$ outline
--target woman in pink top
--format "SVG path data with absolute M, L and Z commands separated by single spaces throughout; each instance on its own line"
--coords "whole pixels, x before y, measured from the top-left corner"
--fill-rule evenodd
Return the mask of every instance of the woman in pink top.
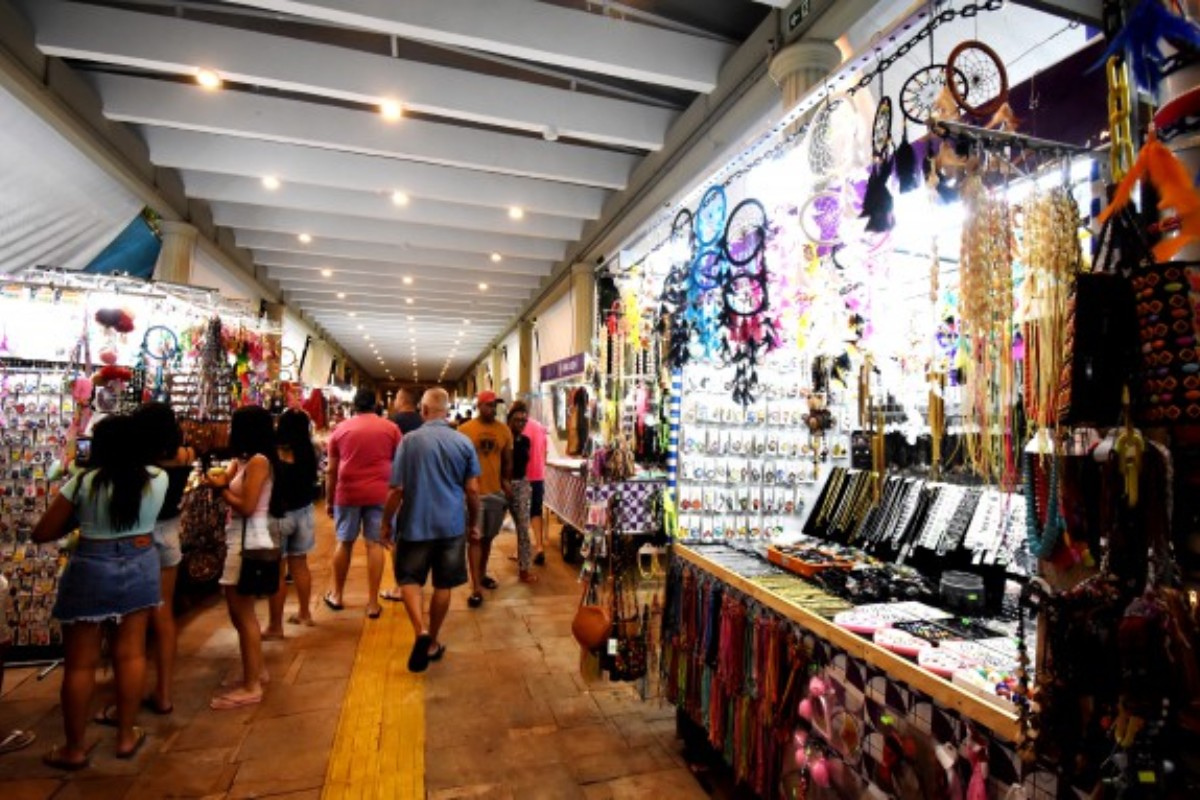
M 543 512 L 545 465 L 547 453 L 547 434 L 543 425 L 530 416 L 522 433 L 530 439 L 530 457 L 526 472 L 526 477 L 531 487 L 530 519 L 536 553 L 533 563 L 540 566 L 545 564 L 545 534 Z

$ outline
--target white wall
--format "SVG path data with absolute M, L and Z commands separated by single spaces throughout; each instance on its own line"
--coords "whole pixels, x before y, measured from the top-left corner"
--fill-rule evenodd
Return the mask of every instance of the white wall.
M 518 397 L 520 362 L 521 356 L 519 331 L 515 330 L 502 341 L 501 348 L 507 348 L 507 357 L 501 356 L 501 374 L 498 381 L 498 392 L 508 403 Z

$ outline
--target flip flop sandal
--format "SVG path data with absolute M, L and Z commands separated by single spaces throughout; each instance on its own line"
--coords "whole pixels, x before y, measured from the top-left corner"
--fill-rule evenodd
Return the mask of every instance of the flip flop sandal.
M 115 754 L 117 759 L 126 760 L 130 760 L 136 757 L 148 738 L 148 734 L 144 729 L 134 726 L 134 730 L 136 738 L 134 746 L 129 750 L 123 752 L 119 751 Z
M 27 731 L 15 729 L 11 731 L 0 740 L 0 754 L 3 754 L 20 750 L 31 745 L 36 739 L 36 734 L 31 731 Z
M 439 644 L 437 650 L 428 655 L 428 661 L 431 662 L 440 661 L 444 655 L 447 649 L 445 645 Z
M 407 665 L 410 672 L 417 673 L 423 672 L 427 669 L 430 658 L 429 650 L 429 646 L 432 642 L 431 638 L 428 634 L 422 633 L 416 637 Z
M 145 697 L 141 704 L 142 708 L 158 716 L 165 716 L 170 715 L 173 711 L 173 705 L 164 708 L 160 707 L 153 697 Z
M 308 627 L 315 627 L 315 621 L 311 617 L 307 618 L 301 618 L 298 614 L 294 614 L 288 617 L 287 622 L 289 624 L 296 625 L 300 625 Z
M 483 587 L 490 590 L 494 590 L 498 588 L 499 584 L 492 576 L 485 576 L 480 582 Z
M 238 676 L 225 678 L 220 683 L 221 688 L 229 688 L 242 685 L 244 682 L 240 673 Z M 270 683 L 270 677 L 265 667 L 260 674 L 260 684 L 265 685 Z
M 92 721 L 96 724 L 108 727 L 116 728 L 119 724 L 117 718 L 117 706 L 111 704 L 105 706 L 94 716 Z
M 72 772 L 82 770 L 91 767 L 90 758 L 86 757 L 80 761 L 69 761 L 63 758 L 60 754 L 60 746 L 55 746 L 47 753 L 42 758 L 43 764 L 52 768 Z
M 325 605 L 330 609 L 337 612 L 344 610 L 344 605 L 333 601 L 331 592 L 326 592 L 322 598 Z
M 394 590 L 386 590 L 379 593 L 379 598 L 392 602 L 402 602 L 403 598 L 401 594 L 394 593 Z
M 259 704 L 262 700 L 262 694 L 257 695 L 249 695 L 241 697 L 236 697 L 232 695 L 220 695 L 213 697 L 210 701 L 209 705 L 212 710 L 232 710 Z
M 379 619 L 382 613 L 382 607 L 372 610 L 368 610 L 366 613 L 367 618 L 373 620 Z
M 477 608 L 481 606 L 484 600 L 483 595 L 476 593 L 472 593 L 468 599 L 468 606 L 472 608 Z
M 269 633 L 271 634 L 263 633 L 260 635 L 261 641 L 283 641 L 286 636 L 282 633 Z

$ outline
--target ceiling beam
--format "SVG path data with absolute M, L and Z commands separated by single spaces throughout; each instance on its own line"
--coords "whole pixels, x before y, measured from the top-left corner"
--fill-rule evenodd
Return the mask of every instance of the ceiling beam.
M 474 270 L 460 270 L 426 267 L 406 267 L 402 265 L 304 256 L 300 253 L 290 256 L 263 251 L 256 254 L 255 262 L 265 268 L 272 280 L 284 282 L 307 281 L 321 281 L 320 270 L 331 269 L 337 275 L 339 284 L 349 287 L 369 287 L 384 282 L 402 283 L 402 277 L 414 278 L 414 286 L 419 287 L 433 280 L 440 285 L 452 285 L 472 286 L 481 282 L 520 289 L 529 293 L 541 284 L 537 277 L 510 273 L 505 274 Z M 370 272 L 361 266 L 365 264 L 378 264 L 379 269 Z M 303 263 L 297 263 L 297 259 L 304 259 Z
M 509 257 L 503 257 L 500 262 L 492 262 L 489 254 L 364 242 L 332 237 L 321 237 L 303 245 L 295 235 L 264 231 L 235 231 L 237 246 L 256 252 L 256 263 L 307 266 L 311 263 L 308 258 L 329 259 L 334 264 L 342 261 L 341 268 L 362 272 L 390 273 L 394 267 L 421 267 L 454 270 L 477 270 L 495 274 L 516 274 L 541 278 L 550 272 L 552 261 Z M 331 264 L 322 263 L 314 265 L 324 269 Z
M 153 127 L 142 130 L 153 162 L 158 166 L 257 177 L 272 175 L 284 182 L 288 181 L 372 192 L 403 191 L 413 199 L 422 198 L 502 208 L 517 206 L 529 212 L 588 219 L 598 218 L 607 191 L 601 189 L 386 158 L 226 136 Z
M 262 230 L 293 234 L 308 233 L 315 239 L 323 236 L 356 238 L 363 241 L 479 253 L 487 255 L 493 253 L 544 260 L 559 259 L 565 254 L 566 243 L 562 241 L 475 231 L 441 226 L 406 224 L 314 212 L 297 211 L 237 203 L 213 202 L 211 206 L 215 223 L 241 230 Z
M 605 97 L 357 51 L 339 47 L 165 16 L 55 0 L 32 0 L 23 6 L 36 29 L 36 45 L 46 54 L 191 76 L 203 68 L 218 70 L 225 80 L 367 104 L 394 98 L 420 113 L 540 133 L 552 128 L 565 137 L 648 150 L 661 148 L 673 111 Z
M 376 0 L 231 0 L 234 4 L 269 10 L 450 46 L 467 48 L 702 93 L 709 92 L 716 86 L 719 68 L 734 49 L 727 44 L 573 9 L 525 0 L 489 0 L 485 3 L 462 0 L 406 0 L 403 4 Z
M 442 299 L 454 299 L 472 295 L 510 302 L 519 302 L 529 298 L 531 290 L 507 286 L 501 283 L 489 284 L 485 294 L 475 285 L 446 286 L 440 283 L 426 283 L 422 285 L 403 285 L 399 280 L 392 283 L 373 282 L 367 285 L 352 285 L 343 280 L 343 276 L 336 273 L 329 279 L 316 278 L 312 280 L 279 279 L 282 287 L 295 293 L 309 293 L 343 300 L 347 307 L 360 300 L 390 299 L 396 302 L 397 312 L 402 313 L 408 298 L 413 298 L 415 304 L 419 303 L 423 305 Z M 345 294 L 346 298 L 337 298 L 337 294 Z
M 582 233 L 582 222 L 564 217 L 528 213 L 518 223 L 511 219 L 506 210 L 434 200 L 408 198 L 405 205 L 396 204 L 389 193 L 355 191 L 295 183 L 289 183 L 274 191 L 266 188 L 260 179 L 203 172 L 183 171 L 184 188 L 189 196 L 206 200 L 243 203 L 384 220 L 405 224 L 425 224 L 452 227 L 468 226 L 474 230 L 571 241 Z
M 232 90 L 209 92 L 195 84 L 96 72 L 91 76 L 103 101 L 105 116 L 114 120 L 313 147 L 611 189 L 623 189 L 639 157 L 605 150 L 420 120 L 385 121 L 378 113 Z
M 508 301 L 494 302 L 464 294 L 459 300 L 439 300 L 435 303 L 419 302 L 412 306 L 401 305 L 382 299 L 371 299 L 359 302 L 356 307 L 361 315 L 363 311 L 374 312 L 382 314 L 404 315 L 409 308 L 420 309 L 425 311 L 442 312 L 459 318 L 470 318 L 475 311 L 484 312 L 494 316 L 514 317 L 518 306 Z M 284 293 L 289 297 L 303 294 L 303 305 L 315 310 L 320 309 L 332 312 L 346 312 L 345 303 L 330 297 L 319 295 L 310 295 L 289 290 Z

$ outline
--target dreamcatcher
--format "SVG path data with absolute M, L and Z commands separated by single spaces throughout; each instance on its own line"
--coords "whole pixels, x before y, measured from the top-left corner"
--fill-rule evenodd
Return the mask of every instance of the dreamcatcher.
M 730 267 L 722 284 L 722 322 L 726 333 L 722 353 L 735 370 L 732 392 L 734 401 L 744 406 L 755 402 L 754 393 L 759 383 L 757 368 L 763 355 L 779 345 L 777 325 L 773 317 L 766 315 L 769 308 L 768 272 L 763 256 L 768 230 L 765 210 L 757 200 L 745 199 L 735 208 L 725 226 L 723 249 Z
M 693 217 L 693 226 L 698 252 L 691 264 L 688 281 L 688 301 L 685 316 L 689 331 L 690 357 L 712 360 L 717 358 L 720 352 L 721 310 L 720 290 L 728 269 L 721 240 L 728 210 L 727 198 L 723 186 L 712 186 L 704 193 Z
M 873 119 L 871 148 L 872 164 L 865 191 L 860 217 L 867 219 L 866 231 L 872 233 L 885 233 L 893 229 L 895 225 L 893 197 L 887 185 L 893 169 L 892 112 L 892 100 L 884 91 L 883 72 L 879 71 L 880 99 Z
M 672 369 L 682 368 L 689 358 L 690 329 L 686 316 L 689 298 L 689 286 L 690 266 L 696 255 L 696 240 L 692 213 L 685 208 L 677 213 L 672 225 L 669 247 L 670 269 L 665 279 L 660 297 L 659 319 L 663 334 L 667 337 L 667 361 Z
M 974 117 L 985 118 L 997 113 L 1007 104 L 1009 86 L 1007 73 L 1001 60 L 993 49 L 981 41 L 967 40 L 959 44 L 951 51 L 946 68 L 945 85 L 959 108 L 967 114 Z M 963 82 L 955 79 L 960 75 L 964 77 Z
M 281 348 L 280 352 L 279 367 L 279 379 L 282 381 L 295 381 L 296 377 L 293 371 L 297 367 L 298 357 L 294 350 L 286 346 Z
M 169 328 L 160 325 L 150 327 L 144 334 L 139 353 L 139 359 L 125 393 L 125 403 L 129 411 L 146 401 L 170 402 L 171 394 L 168 387 L 166 368 L 172 364 L 177 370 L 182 364 L 182 350 L 178 337 Z M 148 384 L 149 373 L 152 369 L 154 375 Z

